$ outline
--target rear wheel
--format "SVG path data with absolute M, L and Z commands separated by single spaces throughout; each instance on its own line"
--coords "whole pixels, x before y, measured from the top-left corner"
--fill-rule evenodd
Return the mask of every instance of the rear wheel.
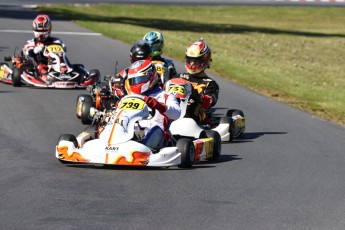
M 90 96 L 86 94 L 82 94 L 84 95 L 80 95 L 77 97 L 76 104 L 76 115 L 78 119 L 81 119 L 82 107 L 83 102 L 84 104 L 84 98 Z
M 101 74 L 100 76 L 100 71 L 97 69 L 91 69 L 89 72 L 89 77 L 93 77 L 95 80 L 95 82 L 99 81 Z
M 236 109 L 232 109 L 227 111 L 227 116 L 231 118 L 232 124 L 234 130 L 233 135 L 233 139 L 240 136 L 244 133 L 245 129 L 245 120 L 243 111 Z M 237 116 L 235 115 L 239 115 L 243 118 L 233 119 L 232 118 L 232 117 Z
M 82 124 L 88 125 L 92 123 L 92 117 L 90 115 L 90 108 L 95 106 L 92 98 L 90 95 L 85 95 L 84 100 L 81 106 L 81 120 Z
M 221 153 L 221 137 L 219 133 L 213 130 L 206 130 L 206 136 L 210 138 L 213 138 L 213 147 L 212 145 L 213 151 L 212 158 L 209 160 L 217 160 L 219 157 Z
M 17 68 L 13 68 L 12 79 L 12 84 L 14 87 L 18 87 L 22 85 L 21 78 L 22 71 L 21 70 Z
M 177 145 L 176 145 L 178 149 L 181 153 L 181 164 L 177 167 L 184 168 L 191 168 L 194 160 L 195 150 L 193 141 L 190 139 L 184 138 L 182 138 L 177 141 Z

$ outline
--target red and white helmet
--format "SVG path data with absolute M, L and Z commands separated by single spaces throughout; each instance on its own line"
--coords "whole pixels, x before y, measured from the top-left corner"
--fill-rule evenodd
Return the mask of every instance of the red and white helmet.
M 130 93 L 141 94 L 152 89 L 157 86 L 159 77 L 156 71 L 156 70 L 155 66 L 150 62 L 152 61 L 145 59 L 147 60 L 140 60 L 135 62 L 129 67 L 128 72 L 128 76 L 127 80 Z
M 209 67 L 211 60 L 211 50 L 206 43 L 205 43 L 203 38 L 201 38 L 186 49 L 185 55 L 185 67 L 188 73 L 192 74 L 196 74 L 201 72 L 206 69 L 204 68 L 209 68 Z
M 35 38 L 39 41 L 43 41 L 50 37 L 52 25 L 51 21 L 48 15 L 40 14 L 42 15 L 38 15 L 33 21 L 33 29 Z

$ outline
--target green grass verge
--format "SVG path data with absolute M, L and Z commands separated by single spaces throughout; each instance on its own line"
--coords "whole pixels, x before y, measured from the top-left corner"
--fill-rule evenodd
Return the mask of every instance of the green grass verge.
M 141 38 L 149 31 L 154 30 L 161 31 L 165 38 L 164 54 L 183 61 L 185 48 L 202 36 L 212 49 L 212 57 L 213 61 L 210 70 L 216 74 L 229 79 L 255 91 L 289 104 L 323 118 L 345 126 L 345 8 L 319 7 L 232 7 L 186 6 L 182 7 L 174 6 L 110 5 L 75 6 L 68 5 L 51 5 L 40 8 L 44 12 L 50 14 L 53 19 L 63 19 L 68 20 L 109 37 L 131 43 Z

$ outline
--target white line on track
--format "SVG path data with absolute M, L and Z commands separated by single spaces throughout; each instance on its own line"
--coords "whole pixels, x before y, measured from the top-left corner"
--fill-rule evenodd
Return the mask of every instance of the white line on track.
M 51 34 L 54 35 L 54 34 L 59 35 L 76 35 L 93 36 L 102 36 L 102 34 L 101 33 L 97 33 L 81 32 L 69 32 L 59 31 L 55 31 Z M 0 32 L 7 33 L 33 33 L 33 31 L 31 30 L 8 30 L 0 29 Z

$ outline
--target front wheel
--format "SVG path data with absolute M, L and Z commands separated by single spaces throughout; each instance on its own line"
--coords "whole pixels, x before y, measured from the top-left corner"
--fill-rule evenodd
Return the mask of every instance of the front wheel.
M 192 140 L 190 139 L 184 138 L 182 138 L 177 141 L 177 145 L 176 145 L 181 154 L 181 164 L 177 167 L 184 168 L 191 168 L 194 160 L 195 152 L 194 144 Z
M 21 78 L 22 71 L 21 70 L 17 68 L 13 68 L 12 79 L 12 84 L 14 87 L 18 87 L 22 85 Z
M 61 141 L 68 141 L 73 142 L 74 146 L 77 147 L 78 147 L 78 143 L 76 137 L 74 135 L 70 134 L 64 134 L 60 136 L 57 142 L 57 144 L 58 146 Z M 57 159 L 61 162 L 59 163 L 66 164 L 74 164 L 74 162 L 68 161 L 61 159 Z
M 60 142 L 63 141 L 68 141 L 73 142 L 74 146 L 77 147 L 78 147 L 78 142 L 75 136 L 71 134 L 64 134 L 60 136 L 57 142 L 57 144 L 58 146 Z

